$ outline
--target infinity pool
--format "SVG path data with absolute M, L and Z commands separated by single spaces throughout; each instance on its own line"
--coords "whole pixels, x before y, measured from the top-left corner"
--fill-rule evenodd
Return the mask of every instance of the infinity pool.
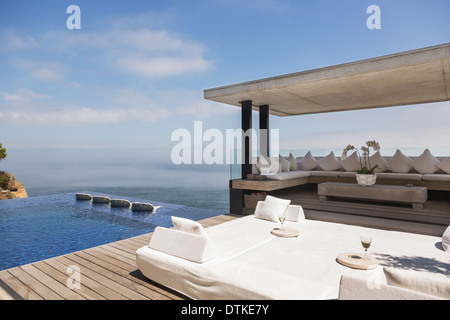
M 132 212 L 130 208 L 113 208 L 108 204 L 94 204 L 90 201 L 77 201 L 74 193 L 34 197 L 24 199 L 0 200 L 0 270 L 6 269 L 116 241 L 152 232 L 157 226 L 172 227 L 171 216 L 185 217 L 194 220 L 199 220 L 223 214 L 212 210 L 130 198 L 92 192 L 83 192 L 93 195 L 107 196 L 113 199 L 126 199 L 132 202 L 148 202 L 160 207 L 156 213 Z

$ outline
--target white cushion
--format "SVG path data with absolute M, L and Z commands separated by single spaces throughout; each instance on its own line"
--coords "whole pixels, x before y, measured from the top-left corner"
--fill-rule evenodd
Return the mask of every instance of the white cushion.
M 255 210 L 255 216 L 258 218 L 272 221 L 277 222 L 279 221 L 278 217 L 283 215 L 286 210 L 290 204 L 291 200 L 287 200 L 278 198 L 268 195 L 267 195 L 263 204 L 259 210 Z
M 439 169 L 436 165 L 440 162 L 438 159 L 433 156 L 429 150 L 430 149 L 426 149 L 417 159 L 413 160 L 411 164 L 416 171 L 422 174 L 432 174 L 438 171 Z
M 279 155 L 279 162 L 281 166 L 281 172 L 289 172 L 290 170 L 290 162 L 286 158 L 281 155 Z
M 310 172 L 308 171 L 299 171 L 301 170 L 293 172 L 294 171 L 286 172 L 282 172 L 271 175 L 267 175 L 267 177 L 266 178 L 270 180 L 286 180 L 298 178 L 308 177 L 310 176 Z
M 424 181 L 445 181 L 450 182 L 450 175 L 448 174 L 424 174 L 422 177 Z
M 381 172 L 383 172 L 387 170 L 386 165 L 387 161 L 382 157 L 379 151 L 376 152 L 376 153 L 371 156 L 370 157 L 370 163 L 373 168 L 376 165 L 378 165 L 378 168 L 376 169 L 375 170 L 376 173 Z
M 272 157 L 268 160 L 262 155 L 260 155 L 257 162 L 256 167 L 261 174 L 272 174 L 276 173 L 281 172 L 281 169 L 278 157 Z
M 333 150 L 330 154 L 325 157 L 321 158 L 318 162 L 319 167 L 324 171 L 334 171 L 339 170 L 342 168 L 335 156 Z
M 450 225 L 445 231 L 442 237 L 442 244 L 444 251 L 449 252 L 450 252 Z
M 289 205 L 286 211 L 286 221 L 292 221 L 296 222 L 300 221 L 305 220 L 305 217 L 304 212 L 302 207 L 298 205 Z
M 286 210 L 286 221 L 289 221 L 298 222 L 306 219 L 305 218 L 304 212 L 301 206 L 297 205 L 289 205 L 287 209 Z M 257 205 L 256 206 L 254 214 L 257 216 L 259 215 L 259 211 L 262 207 L 264 205 L 264 201 L 258 201 Z
M 450 157 L 448 157 L 441 161 L 437 164 L 436 165 L 438 168 L 445 172 L 445 173 L 450 174 Z
M 316 160 L 312 155 L 310 151 L 308 151 L 306 155 L 298 162 L 298 165 L 301 170 L 314 170 L 318 165 L 318 164 Z
M 181 231 L 194 234 L 206 236 L 207 235 L 205 230 L 201 224 L 195 221 L 188 219 L 179 217 L 171 216 L 171 219 L 175 229 Z
M 398 179 L 403 180 L 422 181 L 423 175 L 422 174 L 414 173 L 397 173 L 387 172 L 383 172 L 381 173 L 377 173 L 377 179 L 390 179 L 394 180 Z
M 292 153 L 291 152 L 288 159 L 290 163 L 290 171 L 296 171 L 298 169 L 297 166 L 297 161 L 295 157 L 294 157 Z
M 444 275 L 440 274 L 435 274 L 423 272 L 390 268 L 384 268 L 383 270 L 386 277 L 387 283 L 389 285 L 397 286 L 403 288 L 420 292 L 445 299 L 450 299 L 450 279 Z
M 404 155 L 398 148 L 394 155 L 386 164 L 386 168 L 396 173 L 408 173 L 412 168 L 412 160 L 408 157 Z
M 342 171 L 322 171 L 316 170 L 318 171 L 310 171 L 310 176 L 313 177 L 339 177 Z
M 339 163 L 345 171 L 356 171 L 361 170 L 361 165 L 357 152 L 354 152 L 353 154 L 343 160 L 340 160 Z
M 154 231 L 148 247 L 155 250 L 180 258 L 198 263 L 203 263 L 216 257 L 216 248 L 212 241 L 207 236 L 161 227 L 156 227 Z

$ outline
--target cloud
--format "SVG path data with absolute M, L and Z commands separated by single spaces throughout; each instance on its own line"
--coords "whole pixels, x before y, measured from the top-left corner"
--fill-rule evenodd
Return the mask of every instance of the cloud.
M 201 58 L 197 57 L 149 57 L 144 55 L 138 56 L 134 54 L 115 58 L 115 65 L 125 72 L 140 76 L 152 78 L 153 77 L 162 77 L 179 75 L 194 72 L 201 72 L 210 69 L 211 63 Z
M 38 46 L 38 42 L 33 38 L 29 36 L 25 36 L 19 35 L 16 31 L 9 29 L 3 29 L 0 33 L 0 52 L 3 51 L 30 49 L 34 48 Z
M 42 42 L 47 43 L 46 47 L 53 47 L 57 52 L 67 54 L 71 57 L 78 57 L 85 56 L 88 60 L 95 61 L 97 66 L 99 65 L 109 70 L 118 71 L 146 78 L 176 76 L 181 74 L 204 72 L 210 70 L 214 67 L 214 62 L 205 58 L 205 49 L 203 44 L 190 40 L 186 40 L 165 30 L 151 30 L 147 28 L 134 29 L 114 28 L 109 28 L 102 31 L 93 32 L 87 31 L 80 33 L 68 35 L 61 31 L 51 31 L 44 35 Z
M 168 118 L 171 114 L 169 109 L 152 100 L 143 92 L 135 90 L 123 90 L 114 97 L 111 102 L 118 106 L 103 108 L 87 106 L 83 106 L 57 101 L 48 95 L 41 94 L 25 89 L 21 89 L 16 93 L 0 92 L 0 122 L 11 124 L 26 125 L 51 126 L 70 126 L 117 123 L 124 121 L 154 122 Z
M 67 73 L 66 68 L 64 65 L 56 61 L 39 61 L 27 59 L 14 59 L 11 64 L 16 67 L 29 73 L 34 79 L 46 81 L 57 81 L 65 78 Z

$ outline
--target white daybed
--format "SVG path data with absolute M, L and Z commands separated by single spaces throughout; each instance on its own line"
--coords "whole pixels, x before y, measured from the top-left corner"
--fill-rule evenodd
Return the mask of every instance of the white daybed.
M 255 214 L 204 229 L 191 220 L 187 221 L 188 230 L 174 224 L 176 229 L 156 228 L 149 245 L 138 249 L 136 253 L 137 266 L 146 277 L 194 299 L 339 299 L 340 285 L 344 285 L 347 294 L 342 298 L 354 298 L 350 293 L 355 287 L 355 279 L 378 286 L 386 284 L 386 277 L 382 271 L 383 267 L 419 271 L 421 275 L 439 273 L 447 287 L 443 290 L 450 296 L 450 253 L 443 250 L 440 237 L 429 236 L 310 220 L 305 220 L 302 207 L 289 205 L 285 227 L 295 228 L 299 229 L 299 236 L 294 238 L 284 238 L 271 235 L 271 229 L 281 226 L 279 222 L 262 219 L 258 213 L 263 203 L 259 202 Z M 336 258 L 340 253 L 364 253 L 360 241 L 360 235 L 372 235 L 373 241 L 368 253 L 379 260 L 380 266 L 371 270 L 362 270 L 352 269 L 340 264 Z

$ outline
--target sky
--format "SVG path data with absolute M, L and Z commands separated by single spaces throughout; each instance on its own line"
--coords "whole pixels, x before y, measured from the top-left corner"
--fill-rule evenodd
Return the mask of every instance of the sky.
M 194 121 L 202 121 L 203 129 L 216 128 L 223 132 L 241 127 L 239 108 L 204 100 L 203 93 L 205 89 L 391 54 L 450 42 L 450 2 L 446 0 L 342 0 L 295 0 L 192 0 L 154 1 L 134 0 L 120 1 L 48 0 L 42 1 L 0 0 L 0 141 L 7 149 L 8 157 L 0 162 L 0 170 L 12 171 L 23 183 L 37 187 L 51 184 L 70 185 L 127 185 L 134 186 L 157 185 L 228 185 L 229 165 L 174 165 L 171 161 L 171 150 L 176 144 L 171 138 L 172 133 L 181 127 L 193 132 Z M 450 102 L 423 105 L 283 118 L 271 117 L 271 127 L 280 130 L 280 148 L 284 150 L 341 150 L 349 144 L 361 145 L 367 140 L 378 140 L 386 154 L 397 148 L 421 150 L 426 147 L 437 155 L 450 155 Z M 381 29 L 368 29 L 366 22 L 370 16 L 366 9 L 371 5 L 378 5 L 381 13 Z M 66 10 L 74 4 L 80 9 L 79 19 Z M 69 29 L 68 21 L 79 22 L 80 29 Z

